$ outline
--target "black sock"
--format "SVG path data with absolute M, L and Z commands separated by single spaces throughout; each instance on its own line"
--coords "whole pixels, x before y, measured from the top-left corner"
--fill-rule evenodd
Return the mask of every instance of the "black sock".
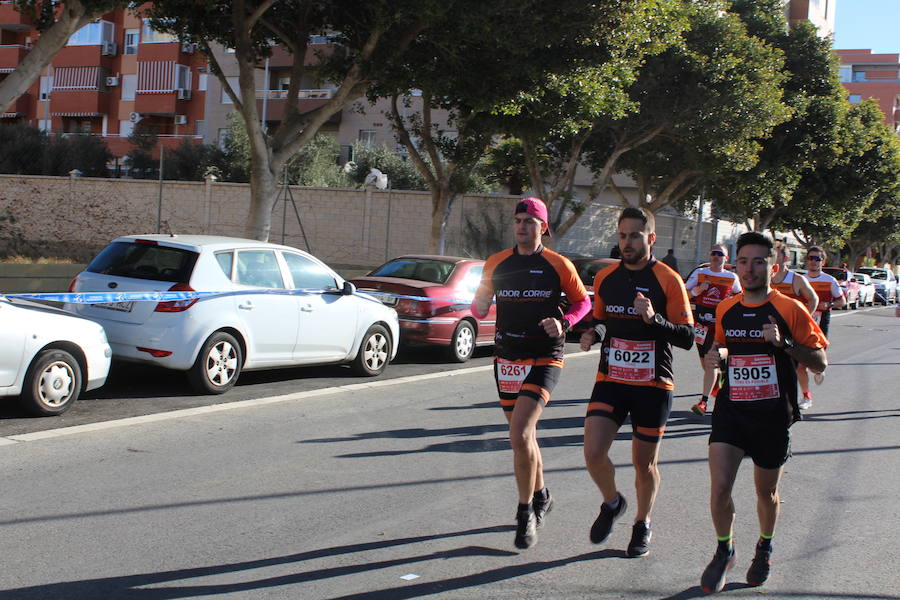
M 727 540 L 722 540 L 718 541 L 718 547 L 720 551 L 728 552 L 732 547 L 733 542 L 731 538 Z
M 546 502 L 549 498 L 549 489 L 545 487 L 540 490 L 533 493 L 533 497 L 535 501 Z
M 518 511 L 521 512 L 532 512 L 533 510 L 532 505 L 531 503 L 527 503 L 525 504 L 519 503 L 518 506 Z
M 768 538 L 760 537 L 758 542 L 758 546 L 762 549 L 770 550 L 772 546 L 772 538 Z

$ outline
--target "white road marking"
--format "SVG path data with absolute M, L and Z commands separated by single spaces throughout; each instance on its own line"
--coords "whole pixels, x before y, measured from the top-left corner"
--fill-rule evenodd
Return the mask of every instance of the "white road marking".
M 485 365 L 426 374 L 325 388 L 276 396 L 184 409 L 154 414 L 29 433 L 0 437 L 0 446 L 55 438 L 70 435 L 106 430 L 133 425 L 152 423 L 187 417 L 293 401 L 315 397 L 429 380 L 492 370 L 494 365 Z M 566 359 L 576 358 L 599 354 L 600 349 L 584 352 L 578 352 L 566 355 Z

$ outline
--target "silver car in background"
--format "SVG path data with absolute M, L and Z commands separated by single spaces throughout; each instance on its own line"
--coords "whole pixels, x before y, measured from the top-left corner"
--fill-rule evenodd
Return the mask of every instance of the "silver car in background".
M 245 239 L 196 235 L 146 235 L 115 238 L 72 282 L 70 292 L 120 292 L 191 291 L 217 293 L 197 298 L 161 302 L 145 301 L 113 301 L 96 304 L 68 304 L 66 309 L 104 325 L 116 359 L 150 364 L 186 372 L 191 386 L 200 393 L 223 393 L 233 387 L 242 371 L 296 366 L 350 363 L 357 375 L 378 376 L 396 354 L 399 329 L 397 313 L 377 299 L 357 293 L 355 287 L 314 256 L 291 247 Z

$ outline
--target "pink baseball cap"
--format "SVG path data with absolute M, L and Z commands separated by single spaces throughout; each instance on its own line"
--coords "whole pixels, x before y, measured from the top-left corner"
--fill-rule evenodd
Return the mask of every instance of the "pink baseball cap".
M 534 197 L 528 197 L 519 201 L 516 205 L 515 214 L 526 213 L 536 218 L 549 225 L 548 211 L 546 205 L 541 199 Z M 552 237 L 548 226 L 546 235 Z

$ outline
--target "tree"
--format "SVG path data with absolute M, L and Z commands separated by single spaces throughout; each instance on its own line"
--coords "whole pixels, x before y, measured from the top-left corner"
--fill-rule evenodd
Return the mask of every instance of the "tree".
M 125 0 L 15 0 L 17 10 L 31 19 L 40 36 L 20 64 L 0 82 L 0 109 L 8 106 L 20 96 L 28 90 L 43 70 L 66 44 L 71 36 L 81 28 L 114 9 L 128 6 L 139 7 L 143 1 L 130 2 Z
M 446 221 L 456 197 L 468 189 L 472 175 L 508 116 L 526 111 L 536 92 L 552 82 L 570 81 L 575 70 L 581 73 L 578 83 L 600 91 L 602 99 L 621 96 L 622 83 L 648 50 L 656 46 L 660 30 L 666 28 L 666 7 L 673 3 L 669 0 L 627 0 L 611 3 L 568 0 L 557 2 L 456 3 L 446 29 L 425 40 L 417 40 L 410 48 L 409 58 L 393 76 L 380 81 L 369 95 L 391 98 L 390 120 L 399 142 L 406 147 L 411 159 L 429 185 L 432 195 L 432 217 L 431 240 L 433 251 L 442 251 Z M 409 99 L 419 93 L 415 103 Z
M 839 248 L 864 219 L 874 220 L 892 205 L 896 196 L 900 191 L 900 145 L 895 134 L 884 124 L 883 115 L 873 99 L 860 104 L 851 106 L 841 124 L 837 158 L 826 165 L 805 173 L 796 187 L 790 203 L 790 210 L 779 213 L 772 223 L 773 228 L 798 231 L 808 242 L 822 243 Z M 877 198 L 881 199 L 882 205 L 870 208 Z
M 350 0 L 217 0 L 202 3 L 191 0 L 158 0 L 148 12 L 156 28 L 177 35 L 181 40 L 195 42 L 210 60 L 211 70 L 219 79 L 244 121 L 247 130 L 251 159 L 251 203 L 246 235 L 261 240 L 268 239 L 271 227 L 271 212 L 278 194 L 278 179 L 289 159 L 311 141 L 330 117 L 361 96 L 382 73 L 402 57 L 413 40 L 441 27 L 449 3 L 438 0 L 374 0 L 361 3 Z M 284 115 L 277 129 L 265 131 L 257 108 L 255 74 L 263 59 L 271 54 L 276 46 L 293 57 Z M 336 45 L 333 54 L 317 56 L 316 74 L 321 80 L 334 82 L 337 87 L 326 103 L 306 113 L 301 113 L 299 106 L 300 83 L 307 72 L 307 55 L 310 35 L 331 32 Z M 239 73 L 239 89 L 232 91 L 211 48 L 215 42 L 233 50 Z
M 761 140 L 790 115 L 789 109 L 782 101 L 784 57 L 781 51 L 750 33 L 738 14 L 722 10 L 722 2 L 689 2 L 688 11 L 689 25 L 678 41 L 662 53 L 648 58 L 629 94 L 639 109 L 623 118 L 597 122 L 585 148 L 587 162 L 594 174 L 594 183 L 589 202 L 608 184 L 618 193 L 611 176 L 616 170 L 628 173 L 636 180 L 638 203 L 653 214 L 670 205 L 684 205 L 702 183 L 726 168 L 739 172 L 755 165 Z M 573 214 L 557 229 L 563 232 L 577 220 L 578 214 Z M 619 192 L 622 203 L 628 205 L 628 200 Z
M 812 24 L 801 22 L 788 29 L 772 13 L 783 14 L 779 0 L 736 0 L 734 5 L 752 32 L 784 51 L 785 59 L 784 101 L 791 109 L 791 118 L 775 128 L 769 137 L 758 140 L 762 147 L 757 164 L 749 169 L 721 172 L 707 187 L 709 196 L 713 198 L 719 212 L 735 220 L 747 220 L 750 229 L 761 231 L 775 227 L 780 215 L 802 212 L 792 204 L 796 190 L 805 176 L 838 160 L 841 151 L 840 130 L 847 109 L 846 94 L 838 79 L 837 60 L 832 51 L 830 40 L 819 38 Z
M 215 169 L 215 172 L 222 173 L 228 169 L 224 151 L 213 145 L 195 143 L 186 138 L 174 149 L 165 153 L 164 175 L 167 179 L 181 181 L 202 181 L 211 168 Z

